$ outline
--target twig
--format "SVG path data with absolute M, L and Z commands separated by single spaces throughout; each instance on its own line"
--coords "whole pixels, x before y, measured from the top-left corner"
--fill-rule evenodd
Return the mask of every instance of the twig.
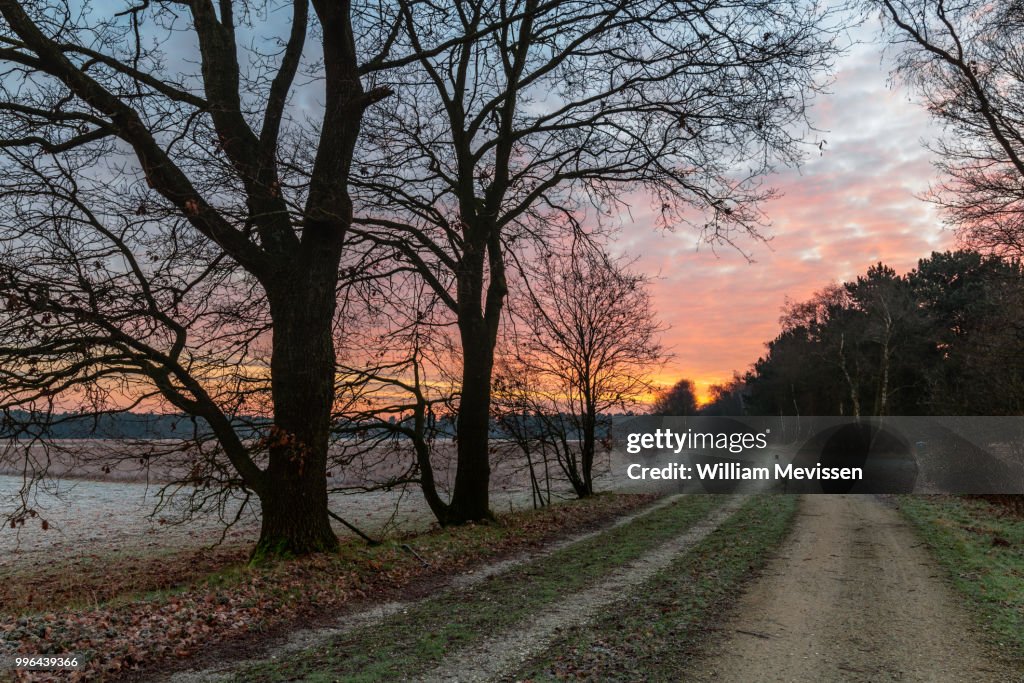
M 338 515 L 329 510 L 328 509 L 328 514 L 334 519 L 342 524 L 365 540 L 369 546 L 380 546 L 381 541 L 374 539 L 344 519 Z
M 752 631 L 745 630 L 741 629 L 734 629 L 738 633 L 753 636 L 764 639 L 771 639 L 771 636 L 763 633 Z
M 430 563 L 420 556 L 410 545 L 406 544 L 402 544 L 401 548 L 409 552 L 422 562 L 423 566 L 430 567 Z

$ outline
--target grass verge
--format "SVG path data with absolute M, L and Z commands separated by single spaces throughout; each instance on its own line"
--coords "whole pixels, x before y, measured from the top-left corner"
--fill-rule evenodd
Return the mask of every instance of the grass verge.
M 441 594 L 379 624 L 359 629 L 332 639 L 329 643 L 239 672 L 236 680 L 250 683 L 291 680 L 320 681 L 373 681 L 396 680 L 436 666 L 446 655 L 472 645 L 528 619 L 530 615 L 601 578 L 608 571 L 634 559 L 678 534 L 704 517 L 722 502 L 719 496 L 692 496 L 683 498 L 626 524 L 508 571 L 465 590 Z
M 765 495 L 753 498 L 717 529 L 670 566 L 638 588 L 620 608 L 585 626 L 573 628 L 517 674 L 515 680 L 527 680 L 678 681 L 685 665 L 694 655 L 707 632 L 707 624 L 730 603 L 746 581 L 764 565 L 773 550 L 782 542 L 791 526 L 798 504 L 797 496 Z
M 904 496 L 899 498 L 899 507 L 903 515 L 913 523 L 921 537 L 946 571 L 955 587 L 975 606 L 975 613 L 992 644 L 1017 662 L 1024 662 L 1024 519 L 982 500 L 945 496 Z

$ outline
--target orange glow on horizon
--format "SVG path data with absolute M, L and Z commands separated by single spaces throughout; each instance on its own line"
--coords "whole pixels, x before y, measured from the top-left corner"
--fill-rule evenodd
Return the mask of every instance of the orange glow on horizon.
M 698 376 L 672 372 L 674 373 L 659 373 L 654 376 L 653 381 L 657 391 L 669 388 L 682 379 L 688 379 L 693 382 L 698 406 L 702 407 L 710 402 L 711 398 L 710 388 L 714 385 L 723 384 L 731 380 L 731 375 L 727 378 L 707 375 Z M 651 392 L 643 397 L 641 401 L 642 405 L 649 405 L 653 403 L 657 392 Z

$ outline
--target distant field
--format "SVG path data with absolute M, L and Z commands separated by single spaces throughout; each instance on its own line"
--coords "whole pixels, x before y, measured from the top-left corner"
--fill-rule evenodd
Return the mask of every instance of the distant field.
M 28 567 L 56 567 L 84 554 L 93 558 L 146 557 L 170 551 L 192 551 L 220 542 L 225 525 L 220 516 L 212 511 L 184 524 L 177 525 L 189 488 L 182 488 L 161 511 L 154 512 L 165 483 L 182 474 L 180 469 L 155 461 L 150 463 L 126 458 L 132 444 L 93 440 L 56 441 L 48 450 L 36 445 L 29 456 L 48 466 L 49 478 L 31 493 L 27 504 L 39 514 L 18 528 L 0 527 L 0 574 Z M 416 532 L 429 527 L 434 520 L 416 485 L 391 490 L 332 495 L 332 510 L 371 534 Z M 498 453 L 493 467 L 492 508 L 503 512 L 531 507 L 528 478 L 519 461 L 507 454 Z M 18 503 L 23 480 L 24 453 L 8 450 L 0 460 L 0 515 Z M 405 456 L 375 457 L 375 466 L 361 469 L 361 477 L 335 470 L 328 481 L 330 486 L 342 486 L 387 477 L 389 464 L 396 470 Z M 260 527 L 256 510 L 248 509 L 224 537 L 224 543 L 242 546 L 255 542 Z M 444 444 L 438 448 L 440 486 L 445 490 L 452 471 L 453 447 Z M 597 484 L 600 490 L 627 489 L 629 482 L 608 474 L 609 468 L 605 464 Z M 556 496 L 570 496 L 552 463 L 552 486 Z M 239 507 L 237 502 L 226 506 L 224 518 L 233 518 Z M 335 530 L 343 537 L 352 533 L 338 523 Z M 177 442 L 152 443 L 157 447 L 174 446 Z M 41 528 L 44 518 L 49 529 Z

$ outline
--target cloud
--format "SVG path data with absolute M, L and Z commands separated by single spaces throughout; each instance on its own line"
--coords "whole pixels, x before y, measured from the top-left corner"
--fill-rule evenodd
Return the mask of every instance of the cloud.
M 902 89 L 888 87 L 888 68 L 878 45 L 859 44 L 838 62 L 836 80 L 829 94 L 817 99 L 811 117 L 827 144 L 798 170 L 788 169 L 767 180 L 784 195 L 764 206 L 772 222 L 770 243 L 745 243 L 756 262 L 749 263 L 735 251 L 697 248 L 693 232 L 657 233 L 646 216 L 636 214 L 634 224 L 626 226 L 623 248 L 640 257 L 637 267 L 660 276 L 653 286 L 654 303 L 663 320 L 672 327 L 664 339 L 676 354 L 662 375 L 665 382 L 688 376 L 703 390 L 711 383 L 728 380 L 734 370 L 743 371 L 764 352 L 764 343 L 777 335 L 780 310 L 787 298 L 801 300 L 831 282 L 850 279 L 880 260 L 902 272 L 915 266 L 918 259 L 953 245 L 953 235 L 943 227 L 935 207 L 917 198 L 935 177 L 931 156 L 921 141 L 940 134 L 924 109 Z

